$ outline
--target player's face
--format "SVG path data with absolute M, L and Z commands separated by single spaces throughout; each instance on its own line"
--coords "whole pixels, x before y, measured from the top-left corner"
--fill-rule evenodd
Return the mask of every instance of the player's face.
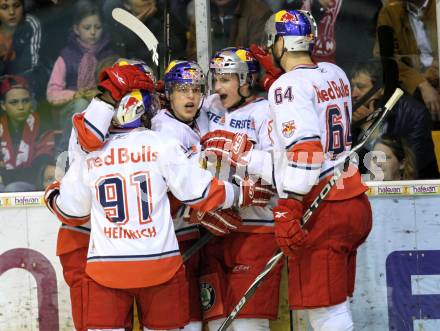
M 23 6 L 19 0 L 0 0 L 0 20 L 1 24 L 7 27 L 11 28 L 15 28 L 23 18 Z
M 189 122 L 193 120 L 196 115 L 201 103 L 202 95 L 201 87 L 198 85 L 183 84 L 174 86 L 170 95 L 170 104 L 174 114 L 177 118 L 185 122 Z
M 383 174 L 377 174 L 377 178 L 371 178 L 374 180 L 379 180 L 383 176 L 383 181 L 396 180 L 401 180 L 400 171 L 400 163 L 391 149 L 387 146 L 381 143 L 377 143 L 374 147 L 373 152 L 382 153 L 386 156 L 384 161 L 378 161 L 376 157 L 373 156 L 370 162 L 370 169 L 379 169 Z M 379 170 L 375 170 L 376 172 Z
M 6 112 L 9 119 L 13 122 L 17 123 L 21 123 L 25 121 L 29 114 L 32 108 L 31 96 L 28 90 L 21 88 L 14 88 L 7 92 L 4 99 L 1 104 L 1 108 Z
M 235 74 L 214 74 L 214 87 L 215 93 L 219 94 L 223 106 L 227 109 L 237 104 L 241 99 L 241 97 L 238 92 L 239 88 L 240 89 L 238 76 Z
M 101 37 L 103 31 L 100 17 L 96 15 L 91 15 L 93 16 L 88 16 L 81 20 L 78 25 L 74 25 L 74 31 L 78 38 L 84 43 L 88 45 L 93 45 L 97 43 Z

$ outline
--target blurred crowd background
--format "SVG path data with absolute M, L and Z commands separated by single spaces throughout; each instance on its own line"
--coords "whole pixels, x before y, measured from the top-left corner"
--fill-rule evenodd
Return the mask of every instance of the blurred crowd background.
M 194 0 L 0 0 L 0 192 L 42 190 L 54 177 L 56 157 L 67 149 L 72 114 L 82 111 L 96 94 L 97 75 L 104 66 L 111 65 L 120 57 L 141 59 L 152 65 L 151 56 L 139 39 L 130 31 L 111 19 L 111 10 L 116 7 L 126 8 L 140 19 L 159 39 L 160 66 L 157 71 L 163 73 L 165 53 L 169 51 L 172 59 L 196 59 Z M 351 81 L 354 110 L 352 130 L 353 144 L 370 123 L 369 115 L 381 106 L 397 86 L 403 88 L 406 93 L 387 122 L 376 134 L 377 138 L 362 152 L 361 169 L 365 174 L 372 168 L 381 169 L 384 176 L 375 180 L 428 179 L 440 178 L 435 150 L 440 150 L 440 108 L 438 50 L 438 35 L 436 23 L 436 2 L 432 0 L 211 0 L 211 38 L 213 51 L 230 46 L 246 46 L 261 42 L 267 17 L 281 9 L 306 9 L 311 11 L 318 24 L 318 41 L 313 51 L 314 60 L 336 63 L 346 71 Z M 164 37 L 164 17 L 170 16 L 170 37 L 167 43 Z M 384 161 L 371 156 L 369 151 L 383 151 Z

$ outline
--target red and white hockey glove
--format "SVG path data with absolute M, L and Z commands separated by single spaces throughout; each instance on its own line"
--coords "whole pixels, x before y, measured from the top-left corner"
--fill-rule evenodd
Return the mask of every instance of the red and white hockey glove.
M 201 224 L 208 230 L 212 233 L 217 236 L 223 236 L 230 233 L 232 231 L 237 231 L 240 226 L 242 221 L 240 216 L 236 213 L 230 209 L 219 210 L 206 212 L 203 212 L 192 209 L 190 215 L 188 222 L 194 224 Z
M 301 218 L 303 215 L 303 204 L 299 201 L 295 199 L 279 199 L 278 205 L 273 208 L 273 212 L 275 224 L 275 238 L 278 245 L 285 255 L 291 257 L 296 257 L 300 250 L 305 244 L 308 237 L 308 232 L 302 229 L 300 222 Z
M 45 190 L 43 198 L 46 206 L 52 213 L 56 215 L 56 214 L 53 210 L 53 201 L 55 197 L 59 195 L 60 183 L 59 181 L 55 180 L 55 181 L 48 185 Z
M 261 179 L 257 181 L 250 178 L 241 179 L 236 175 L 235 180 L 237 183 L 238 181 L 240 193 L 237 207 L 258 206 L 263 207 L 267 205 L 274 194 L 274 192 L 271 185 L 263 184 Z
M 233 166 L 245 166 L 249 161 L 251 152 L 253 148 L 253 143 L 245 133 L 235 133 L 224 130 L 215 130 L 204 135 L 200 141 L 206 156 L 215 154 L 221 160 L 229 162 Z
M 124 95 L 136 89 L 149 91 L 152 92 L 155 88 L 154 84 L 149 76 L 136 66 L 132 65 L 119 65 L 117 64 L 111 67 L 107 67 L 102 70 L 99 75 L 99 82 L 98 87 L 99 89 L 108 91 L 112 97 L 118 103 Z
M 272 55 L 264 50 L 259 46 L 255 44 L 251 44 L 250 47 L 251 52 L 260 64 L 265 70 L 265 75 L 260 81 L 260 85 L 263 90 L 268 91 L 271 86 L 275 80 L 279 78 L 284 72 L 274 64 L 272 59 Z

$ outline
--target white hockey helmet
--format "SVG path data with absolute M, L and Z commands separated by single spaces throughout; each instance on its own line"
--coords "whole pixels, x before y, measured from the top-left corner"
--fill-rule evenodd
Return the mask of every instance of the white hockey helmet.
M 258 62 L 248 48 L 240 47 L 230 47 L 219 51 L 211 58 L 209 67 L 212 74 L 238 74 L 240 87 L 247 83 L 252 87 L 255 82 L 255 77 L 258 72 L 259 68 Z

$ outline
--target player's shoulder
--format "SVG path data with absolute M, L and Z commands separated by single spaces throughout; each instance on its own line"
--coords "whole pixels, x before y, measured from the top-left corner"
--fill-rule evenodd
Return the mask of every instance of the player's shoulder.
M 182 133 L 187 129 L 187 125 L 176 119 L 170 111 L 166 109 L 162 109 L 153 117 L 152 122 L 152 130 L 156 132 L 164 132 L 178 139 Z
M 220 96 L 220 95 L 215 93 L 205 97 L 203 101 L 203 103 L 201 111 L 204 112 L 210 112 L 214 111 L 216 112 L 221 111 L 225 111 L 225 109 L 221 101 Z
M 257 97 L 256 99 L 252 101 L 247 104 L 241 109 L 238 111 L 243 112 L 249 112 L 250 116 L 254 117 L 255 118 L 263 118 L 267 116 L 265 115 L 269 116 L 269 103 L 267 99 L 261 97 Z
M 336 64 L 328 62 L 320 62 L 318 65 L 319 69 L 323 72 L 332 72 L 336 73 L 341 76 L 346 76 L 346 74 L 344 70 Z

